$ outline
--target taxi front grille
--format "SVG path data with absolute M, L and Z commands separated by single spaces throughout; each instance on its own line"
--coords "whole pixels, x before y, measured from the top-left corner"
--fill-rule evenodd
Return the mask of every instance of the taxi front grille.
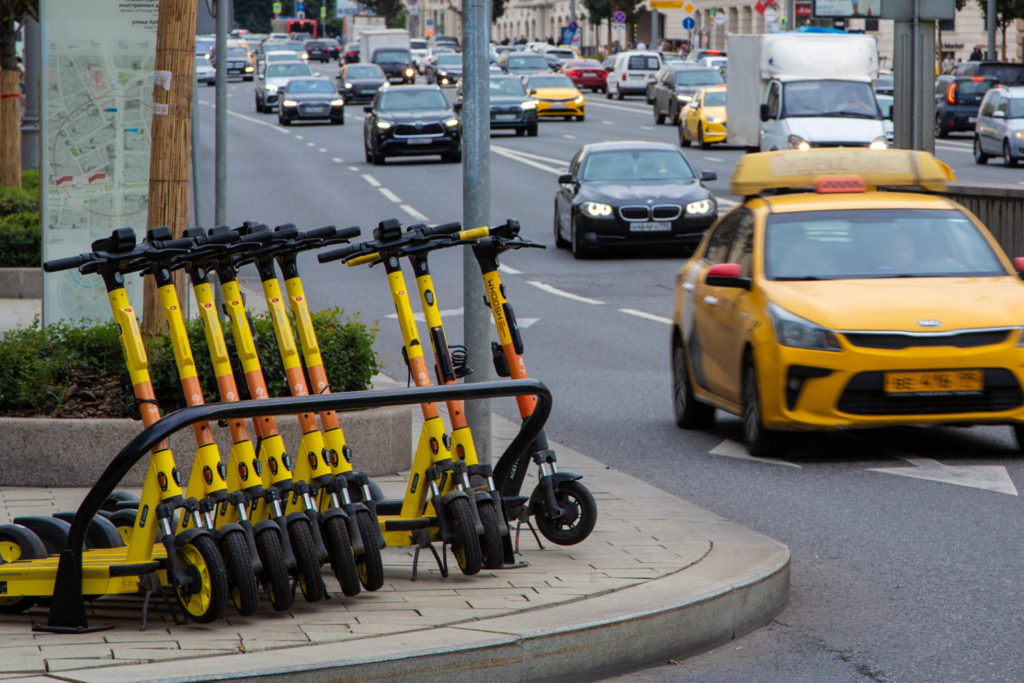
M 894 350 L 921 347 L 949 346 L 959 348 L 969 348 L 1004 343 L 1012 330 L 1006 329 L 961 332 L 950 334 L 905 334 L 897 332 L 842 332 L 843 335 L 851 345 L 865 348 L 890 349 Z
M 961 413 L 971 413 L 1000 412 L 1015 409 L 1024 402 L 1024 395 L 1014 375 L 1009 370 L 998 368 L 983 369 L 983 390 L 979 392 L 961 393 L 909 394 L 887 394 L 884 390 L 884 372 L 866 372 L 855 375 L 846 386 L 838 402 L 838 410 L 849 414 L 860 415 L 950 415 Z

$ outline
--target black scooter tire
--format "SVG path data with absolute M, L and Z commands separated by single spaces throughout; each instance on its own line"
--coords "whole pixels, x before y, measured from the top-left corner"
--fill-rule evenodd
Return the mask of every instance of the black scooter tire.
M 226 568 L 222 557 L 213 538 L 209 535 L 200 535 L 179 545 L 177 550 L 184 572 L 191 577 L 191 587 L 178 587 L 175 591 L 179 603 L 189 618 L 198 623 L 209 623 L 223 616 L 229 590 Z
M 379 529 L 369 511 L 361 510 L 356 512 L 356 518 L 364 548 L 364 553 L 356 558 L 356 565 L 359 579 L 365 589 L 369 591 L 375 591 L 382 587 L 384 582 L 383 567 L 379 544 Z
M 462 573 L 468 576 L 479 573 L 482 563 L 482 556 L 479 538 L 476 533 L 474 520 L 469 500 L 463 497 L 458 497 L 452 499 L 445 508 L 448 523 L 454 534 L 451 544 L 452 552 Z
M 326 593 L 316 547 L 309 519 L 304 517 L 296 517 L 288 522 L 288 531 L 296 564 L 296 573 L 300 589 L 307 602 L 315 602 L 325 599 Z
M 110 515 L 109 519 L 115 526 L 125 545 L 129 544 L 137 515 L 137 511 L 132 509 L 121 509 Z
M 556 544 L 565 546 L 577 544 L 587 538 L 594 528 L 597 517 L 597 506 L 592 494 L 584 485 L 574 480 L 559 483 L 555 491 L 555 497 L 562 509 L 562 516 L 556 519 L 552 519 L 539 510 L 535 513 L 535 519 L 538 529 L 544 537 Z
M 259 586 L 252 568 L 252 564 L 244 530 L 235 530 L 227 533 L 221 537 L 219 542 L 221 553 L 224 559 L 227 574 L 231 600 L 239 615 L 247 616 L 257 613 L 259 602 Z
M 328 556 L 332 569 L 344 595 L 352 597 L 362 591 L 345 518 L 338 516 L 326 518 L 321 528 L 321 532 L 327 549 Z
M 19 525 L 6 524 L 0 526 L 0 564 L 21 559 L 41 559 L 47 557 L 46 549 L 42 541 L 30 530 Z M 23 612 L 33 606 L 37 601 L 38 597 L 27 596 L 23 597 L 0 597 L 0 614 L 17 614 Z
M 477 501 L 477 511 L 485 532 L 479 539 L 481 549 L 483 566 L 488 569 L 500 569 L 504 564 L 504 549 L 499 518 L 493 500 Z
M 262 581 L 275 610 L 282 611 L 289 609 L 293 605 L 294 598 L 278 530 L 269 527 L 257 532 L 255 539 L 257 550 L 263 569 Z

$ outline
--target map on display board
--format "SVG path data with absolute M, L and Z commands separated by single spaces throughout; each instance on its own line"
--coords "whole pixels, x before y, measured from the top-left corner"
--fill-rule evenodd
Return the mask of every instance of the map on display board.
M 154 111 L 153 98 L 158 0 L 40 0 L 43 53 L 41 95 L 43 151 L 41 159 L 43 260 L 65 257 L 87 251 L 92 241 L 109 235 L 114 228 L 133 227 L 141 234 L 146 227 L 152 115 L 166 112 Z M 101 278 L 72 270 L 44 275 L 43 323 L 86 317 L 102 320 L 109 318 L 109 307 Z M 137 302 L 141 292 L 141 278 L 131 277 L 125 279 L 127 292 Z M 161 74 L 160 84 L 169 89 L 171 73 Z

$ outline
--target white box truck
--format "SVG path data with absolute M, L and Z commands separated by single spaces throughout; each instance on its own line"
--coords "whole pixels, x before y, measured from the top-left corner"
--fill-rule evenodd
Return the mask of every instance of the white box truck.
M 873 84 L 878 74 L 877 46 L 874 37 L 868 35 L 792 33 L 728 35 L 727 142 L 761 151 L 846 146 L 879 148 L 887 145 L 884 121 L 874 94 Z
M 414 83 L 416 71 L 411 52 L 409 31 L 402 29 L 363 28 L 359 30 L 360 62 L 374 63 L 381 67 L 390 83 Z

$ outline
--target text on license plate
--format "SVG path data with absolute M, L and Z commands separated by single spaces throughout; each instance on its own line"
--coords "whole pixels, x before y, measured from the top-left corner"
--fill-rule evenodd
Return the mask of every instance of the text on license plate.
M 518 116 L 515 114 L 496 114 L 494 118 L 497 121 L 514 121 L 518 119 Z
M 434 140 L 431 138 L 411 138 L 407 140 L 407 144 L 414 145 L 424 145 L 431 144 Z
M 884 389 L 886 393 L 916 393 L 978 392 L 984 389 L 983 370 L 970 369 L 970 370 L 932 371 L 902 372 L 886 372 L 884 376 Z
M 633 232 L 666 232 L 671 230 L 671 223 L 667 222 L 637 222 L 630 224 L 630 230 Z

